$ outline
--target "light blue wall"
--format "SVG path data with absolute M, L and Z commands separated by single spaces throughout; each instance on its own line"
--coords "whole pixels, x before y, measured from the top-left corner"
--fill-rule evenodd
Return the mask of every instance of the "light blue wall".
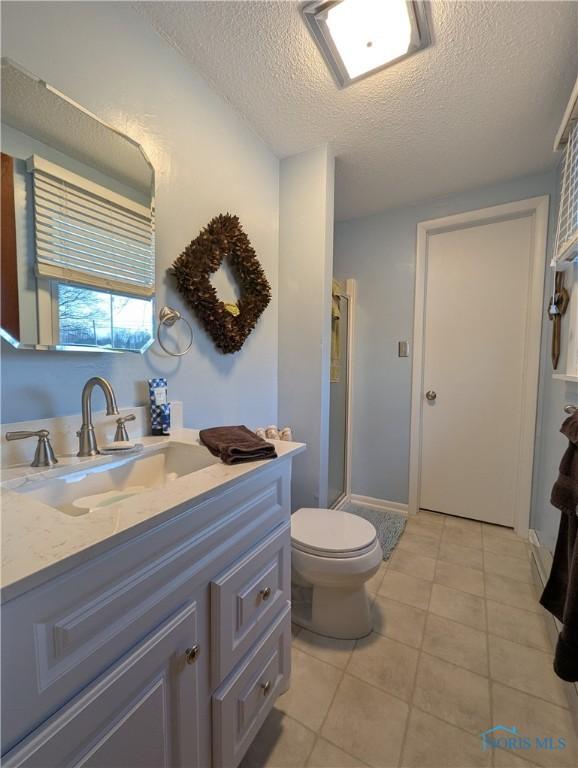
M 553 248 L 557 177 L 554 172 L 522 178 L 495 186 L 476 189 L 460 195 L 388 211 L 371 217 L 336 223 L 333 271 L 338 279 L 355 278 L 358 282 L 358 305 L 354 365 L 354 422 L 352 488 L 354 493 L 402 503 L 408 500 L 409 439 L 411 384 L 411 358 L 397 358 L 397 341 L 412 339 L 416 238 L 416 226 L 420 221 L 545 194 L 551 196 L 548 252 Z M 547 502 L 564 444 L 557 432 L 561 423 L 563 401 L 573 396 L 562 383 L 553 381 L 546 365 L 550 326 L 545 315 L 542 345 L 542 368 L 535 468 L 533 523 L 550 543 L 559 518 Z M 551 282 L 548 274 L 546 291 L 550 290 Z
M 277 420 L 277 371 L 278 201 L 279 161 L 246 124 L 208 86 L 175 50 L 171 49 L 127 3 L 12 2 L 2 4 L 2 52 L 120 130 L 141 142 L 156 169 L 157 267 L 158 305 L 183 306 L 166 276 L 166 269 L 214 215 L 227 211 L 238 214 L 254 246 L 273 288 L 273 300 L 239 354 L 223 356 L 195 322 L 196 341 L 190 353 L 184 358 L 169 358 L 154 347 L 144 355 L 79 354 L 18 351 L 2 343 L 2 423 L 80 412 L 81 385 L 92 375 L 104 375 L 112 381 L 121 407 L 146 401 L 146 378 L 167 375 L 171 399 L 183 400 L 185 424 L 198 427 L 226 423 L 267 424 Z
M 279 420 L 281 425 L 291 425 L 295 440 L 307 443 L 308 451 L 296 457 L 293 468 L 292 499 L 293 508 L 327 506 L 328 478 L 329 384 L 329 356 L 332 260 L 333 254 L 333 217 L 334 159 L 326 145 L 282 160 L 280 172 L 280 250 L 279 341 Z

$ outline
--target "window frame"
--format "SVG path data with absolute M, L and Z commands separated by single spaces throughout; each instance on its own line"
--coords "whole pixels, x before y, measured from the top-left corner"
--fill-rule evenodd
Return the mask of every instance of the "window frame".
M 156 297 L 143 297 L 126 294 L 115 291 L 107 291 L 95 286 L 88 286 L 55 279 L 50 279 L 37 277 L 38 325 L 39 344 L 56 348 L 60 350 L 87 351 L 100 351 L 110 353 L 121 353 L 125 352 L 143 354 L 148 350 L 155 340 Z M 81 289 L 90 290 L 100 293 L 107 293 L 111 296 L 125 296 L 130 299 L 135 299 L 149 302 L 151 306 L 151 316 L 150 339 L 141 347 L 137 349 L 100 345 L 87 345 L 67 343 L 61 343 L 60 338 L 59 285 L 74 285 Z

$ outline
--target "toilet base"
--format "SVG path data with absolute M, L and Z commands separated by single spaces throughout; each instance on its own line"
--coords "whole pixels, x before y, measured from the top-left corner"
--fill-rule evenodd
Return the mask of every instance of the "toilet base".
M 363 585 L 350 588 L 334 588 L 318 586 L 312 589 L 312 602 L 308 605 L 301 603 L 293 605 L 292 619 L 295 624 L 317 634 L 331 638 L 352 640 L 364 637 L 371 633 L 373 626 L 370 606 L 365 587 Z

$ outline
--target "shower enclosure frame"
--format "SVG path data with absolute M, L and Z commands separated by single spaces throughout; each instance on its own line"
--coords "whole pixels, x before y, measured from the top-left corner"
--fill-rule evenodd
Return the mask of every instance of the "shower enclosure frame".
M 352 449 L 353 423 L 353 401 L 354 379 L 353 375 L 355 344 L 355 324 L 357 293 L 357 284 L 355 279 L 349 278 L 341 281 L 345 292 L 340 296 L 347 300 L 347 351 L 346 370 L 347 374 L 346 407 L 345 452 L 344 491 L 329 507 L 337 509 L 343 508 L 351 501 Z

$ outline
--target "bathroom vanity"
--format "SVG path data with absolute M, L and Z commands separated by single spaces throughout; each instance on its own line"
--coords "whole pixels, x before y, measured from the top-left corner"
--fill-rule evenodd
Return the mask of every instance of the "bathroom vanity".
M 172 402 L 172 437 L 138 438 L 144 447 L 140 454 L 99 456 L 96 447 L 110 441 L 111 422 L 92 423 L 91 394 L 96 384 L 104 391 L 109 417 L 119 416 L 110 382 L 92 374 L 82 391 L 82 416 L 1 426 L 4 465 L 21 465 L 2 472 L 2 753 L 4 766 L 135 768 L 237 766 L 278 695 L 288 687 L 290 663 L 290 482 L 292 457 L 304 446 L 278 441 L 278 459 L 227 467 L 209 454 L 195 431 L 178 428 L 180 404 Z M 141 146 L 12 61 L 2 60 L 2 186 L 14 225 L 7 234 L 6 262 L 18 279 L 10 282 L 9 311 L 2 314 L 0 335 L 17 350 L 144 353 L 155 340 L 154 301 L 156 282 L 154 170 Z M 130 418 L 132 435 L 148 434 L 147 408 L 139 407 L 120 417 L 116 432 Z M 31 469 L 31 437 L 41 439 Z
M 145 448 L 135 456 L 61 460 L 54 468 L 10 470 L 4 473 L 3 492 L 2 750 L 4 766 L 140 766 L 236 767 L 279 695 L 288 687 L 290 667 L 290 482 L 292 457 L 305 447 L 295 443 L 276 442 L 279 459 L 225 467 L 198 443 L 198 433 L 183 428 L 168 438 L 140 438 Z

